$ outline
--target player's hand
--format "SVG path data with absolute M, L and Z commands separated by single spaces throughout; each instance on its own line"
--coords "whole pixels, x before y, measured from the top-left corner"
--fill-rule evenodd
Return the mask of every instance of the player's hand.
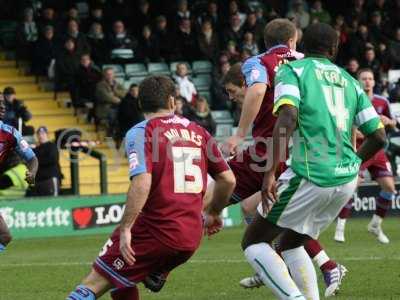
M 120 252 L 123 257 L 125 262 L 129 265 L 133 265 L 136 261 L 134 256 L 135 254 L 131 246 L 131 233 L 130 229 L 125 229 L 121 228 L 120 231 Z
M 28 184 L 33 185 L 35 182 L 35 175 L 29 171 L 28 172 L 27 170 L 25 179 Z
M 240 137 L 236 135 L 234 135 L 230 137 L 223 143 L 221 150 L 224 156 L 227 157 L 237 154 L 238 150 L 238 146 L 243 142 L 243 138 Z
M 209 214 L 205 213 L 207 214 L 204 214 L 204 235 L 210 236 L 215 234 L 219 232 L 222 228 L 223 227 L 223 223 L 222 219 L 219 215 L 215 215 Z
M 387 117 L 383 115 L 380 115 L 380 118 L 382 122 L 385 127 L 389 125 L 392 126 L 393 124 L 395 125 L 394 121 Z
M 278 199 L 277 195 L 277 191 L 275 175 L 273 172 L 268 172 L 265 174 L 261 193 L 262 198 L 261 200 L 263 211 L 265 215 L 269 212 L 274 204 Z

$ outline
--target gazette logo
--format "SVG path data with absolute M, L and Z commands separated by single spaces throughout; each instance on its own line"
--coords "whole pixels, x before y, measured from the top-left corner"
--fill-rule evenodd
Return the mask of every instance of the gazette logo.
M 79 230 L 100 227 L 118 224 L 122 218 L 123 212 L 126 205 L 122 204 L 102 205 L 100 206 L 82 207 L 72 209 L 73 226 L 75 230 Z

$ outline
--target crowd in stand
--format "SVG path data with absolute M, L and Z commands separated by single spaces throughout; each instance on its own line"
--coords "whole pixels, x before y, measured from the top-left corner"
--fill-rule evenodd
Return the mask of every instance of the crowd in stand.
M 111 129 L 117 124 L 127 122 L 120 108 L 137 97 L 136 87 L 132 86 L 129 92 L 115 80 L 113 69 L 102 69 L 103 64 L 135 62 L 141 63 L 204 60 L 212 61 L 214 68 L 210 90 L 211 99 L 201 99 L 187 73 L 187 65 L 179 64 L 173 77 L 177 84 L 177 90 L 185 107 L 184 114 L 194 119 L 204 117 L 201 122 L 213 132 L 215 125 L 209 115 L 209 110 L 230 109 L 237 117 L 237 108 L 232 106 L 223 88 L 221 79 L 231 65 L 266 50 L 263 41 L 263 28 L 269 20 L 281 16 L 292 20 L 298 27 L 300 52 L 302 31 L 315 22 L 324 22 L 332 24 L 340 37 L 340 50 L 336 61 L 348 69 L 354 76 L 359 68 L 368 67 L 374 71 L 377 81 L 377 92 L 388 92 L 391 101 L 399 101 L 400 89 L 396 83 L 388 87 L 387 70 L 400 68 L 400 1 L 370 0 L 353 0 L 349 3 L 336 5 L 328 9 L 324 8 L 325 2 L 317 0 L 265 1 L 190 1 L 186 0 L 168 1 L 168 8 L 163 7 L 162 2 L 147 0 L 130 1 L 124 0 L 98 1 L 87 1 L 87 16 L 82 18 L 82 9 L 76 5 L 68 5 L 62 1 L 23 1 L 23 15 L 18 29 L 19 55 L 32 61 L 32 72 L 38 75 L 54 78 L 57 89 L 70 90 L 72 103 L 77 110 L 89 110 L 89 118 L 94 117 L 100 124 L 105 123 Z M 116 135 L 122 136 L 130 124 L 119 124 L 120 131 Z M 143 117 L 136 113 L 135 122 Z M 116 50 L 125 55 L 115 56 Z

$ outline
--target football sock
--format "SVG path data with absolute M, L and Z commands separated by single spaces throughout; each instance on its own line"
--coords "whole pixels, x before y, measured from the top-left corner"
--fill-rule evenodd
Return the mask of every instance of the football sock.
M 5 250 L 5 246 L 4 245 L 0 243 L 0 253 L 4 251 Z
M 352 197 L 342 209 L 339 214 L 339 218 L 342 219 L 348 219 L 350 217 L 352 208 L 353 199 Z
M 281 257 L 266 243 L 257 243 L 259 244 L 254 244 L 246 248 L 244 252 L 247 260 L 256 272 L 261 278 L 264 284 L 271 289 L 276 296 L 280 299 L 288 300 L 291 299 L 306 300 L 290 276 L 287 267 Z
M 305 297 L 309 300 L 319 300 L 319 292 L 316 273 L 311 259 L 303 247 L 300 247 L 288 250 L 282 252 L 282 256 L 285 262 L 289 269 L 291 275 L 293 279 L 297 286 Z
M 304 247 L 309 256 L 317 263 L 322 272 L 330 271 L 331 270 L 337 267 L 337 266 L 336 262 L 330 259 L 324 250 L 319 242 L 320 241 L 315 240 L 311 240 L 307 241 Z
M 71 293 L 66 299 L 67 300 L 96 300 L 96 297 L 94 293 L 88 288 L 84 285 L 79 285 L 76 289 L 76 290 Z
M 114 300 L 139 300 L 139 292 L 137 287 L 136 286 L 134 287 L 115 289 L 111 291 L 111 298 Z
M 393 198 L 394 200 L 395 194 L 393 193 L 382 191 L 381 191 L 378 198 L 376 200 L 376 209 L 375 214 L 382 218 L 384 218 L 385 217 L 387 212 L 391 205 L 392 201 Z

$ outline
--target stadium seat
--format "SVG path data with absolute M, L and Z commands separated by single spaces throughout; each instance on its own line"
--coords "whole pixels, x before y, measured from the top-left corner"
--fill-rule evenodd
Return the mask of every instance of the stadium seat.
M 16 36 L 17 22 L 13 21 L 5 20 L 1 21 L 0 22 L 0 45 L 7 49 L 12 48 L 14 48 L 16 44 Z
M 150 74 L 157 75 L 170 75 L 170 71 L 168 65 L 165 63 L 149 63 L 148 66 L 148 71 Z
M 232 125 L 230 124 L 217 124 L 216 128 L 216 132 L 215 136 L 218 137 L 229 137 L 231 135 Z
M 87 2 L 81 1 L 79 2 L 76 3 L 77 10 L 78 8 L 79 17 L 83 19 L 89 16 L 89 6 Z
M 212 71 L 212 67 L 213 69 L 212 63 L 209 61 L 205 61 L 201 60 L 203 61 L 194 61 L 192 65 L 193 71 L 196 74 L 210 74 Z
M 211 97 L 211 93 L 207 90 L 203 90 L 199 91 L 199 96 L 201 96 L 205 98 L 206 98 L 207 102 L 210 104 L 212 101 Z
M 115 49 L 111 51 L 111 59 L 132 59 L 134 58 L 134 54 L 133 50 L 129 49 Z
M 214 110 L 216 111 L 211 111 L 212 116 L 216 123 L 219 124 L 233 124 L 234 120 L 232 118 L 231 113 L 227 110 Z
M 176 66 L 180 63 L 182 62 L 171 62 L 169 66 L 171 74 L 174 74 L 176 71 Z M 183 64 L 184 62 L 187 66 L 188 70 L 188 75 L 191 75 L 192 74 L 192 70 L 190 64 L 188 62 L 182 61 Z
M 121 65 L 113 64 L 107 64 L 103 65 L 103 70 L 107 68 L 112 68 L 116 77 L 124 77 L 125 75 L 125 73 L 123 67 Z
M 123 85 L 125 84 L 125 80 L 124 77 L 115 76 L 115 81 L 120 84 Z
M 201 76 L 197 76 L 192 79 L 195 86 L 198 91 L 203 91 L 207 90 L 207 92 L 210 88 L 211 82 L 211 76 L 207 75 L 199 75 Z
M 131 84 L 135 84 L 139 85 L 140 84 L 142 80 L 146 78 L 145 76 L 139 77 L 140 76 L 136 77 L 131 77 L 128 81 L 127 79 L 124 83 L 125 90 L 126 89 L 128 90 Z
M 388 73 L 388 82 L 391 83 L 396 83 L 400 78 L 400 70 L 389 70 Z
M 128 78 L 135 77 L 142 77 L 147 75 L 148 73 L 145 65 L 144 64 L 136 63 L 134 64 L 126 64 L 125 67 L 125 73 Z

